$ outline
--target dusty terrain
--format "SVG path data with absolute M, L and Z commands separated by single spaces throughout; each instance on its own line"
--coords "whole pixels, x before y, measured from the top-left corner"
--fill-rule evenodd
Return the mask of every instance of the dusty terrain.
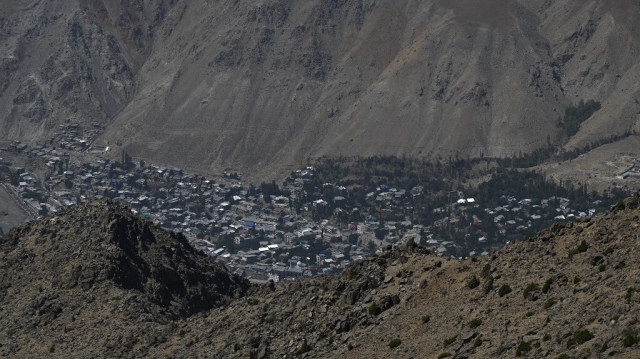
M 27 220 L 31 219 L 28 214 L 23 211 L 13 199 L 5 190 L 4 188 L 0 186 L 0 228 L 5 232 L 14 227 L 25 223 Z
M 448 260 L 434 256 L 411 242 L 349 266 L 343 274 L 247 288 L 246 284 L 187 247 L 182 236 L 164 232 L 133 217 L 127 209 L 111 202 L 97 201 L 79 206 L 15 229 L 0 239 L 0 263 L 3 275 L 0 279 L 0 354 L 4 357 L 199 357 L 233 358 L 328 357 L 365 358 L 432 358 L 449 356 L 459 358 L 567 357 L 572 358 L 603 357 L 637 358 L 640 354 L 638 310 L 640 304 L 638 230 L 640 223 L 640 193 L 617 204 L 609 213 L 575 223 L 557 224 L 533 237 L 520 240 L 489 256 L 463 260 Z
M 96 143 L 112 145 L 116 157 L 125 149 L 135 157 L 210 172 L 232 167 L 256 178 L 274 177 L 319 155 L 390 154 L 433 158 L 455 156 L 505 156 L 559 142 L 556 122 L 566 106 L 590 99 L 601 101 L 602 107 L 567 144 L 569 149 L 615 133 L 640 129 L 640 65 L 636 62 L 640 51 L 640 6 L 634 1 L 455 0 L 314 1 L 269 0 L 259 1 L 105 1 L 96 0 L 10 1 L 0 9 L 0 85 L 0 137 L 40 143 L 48 140 L 58 124 L 70 121 L 88 125 L 95 121 L 107 129 Z
M 572 160 L 541 165 L 535 169 L 543 171 L 557 182 L 565 182 L 570 181 L 574 184 L 585 183 L 590 192 L 594 190 L 601 192 L 617 187 L 629 188 L 632 192 L 640 187 L 640 175 L 635 174 L 623 179 L 617 176 L 636 163 L 640 166 L 640 137 L 632 136 L 615 143 L 601 146 Z
M 108 356 L 112 357 L 127 356 L 137 347 L 137 355 L 143 355 L 139 348 L 142 343 L 157 340 L 153 335 L 167 327 L 176 326 L 171 322 L 227 303 L 231 298 L 243 296 L 249 287 L 247 281 L 230 273 L 190 246 L 183 235 L 162 230 L 133 216 L 129 209 L 118 203 L 109 201 L 98 201 L 68 208 L 56 214 L 13 229 L 0 240 L 0 317 L 3 324 L 0 330 L 0 357 L 68 356 L 83 357 Z

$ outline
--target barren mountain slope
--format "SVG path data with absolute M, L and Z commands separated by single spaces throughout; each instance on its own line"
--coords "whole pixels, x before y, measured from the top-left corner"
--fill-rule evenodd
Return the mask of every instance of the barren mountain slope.
M 605 357 L 636 358 L 640 355 L 638 313 L 640 300 L 638 279 L 638 228 L 640 224 L 640 195 L 636 194 L 633 198 L 619 203 L 612 212 L 584 222 L 555 225 L 534 237 L 513 243 L 492 255 L 474 260 L 450 261 L 433 256 L 409 245 L 351 265 L 342 276 L 300 281 L 263 289 L 254 296 L 255 300 L 235 301 L 229 307 L 212 310 L 206 318 L 193 318 L 184 323 L 185 337 L 156 347 L 152 353 L 182 353 L 187 342 L 194 352 L 216 353 L 215 357 L 294 357 L 307 350 L 306 357 L 375 358 L 438 358 L 445 352 L 456 358 L 512 358 L 518 356 L 537 358 L 554 358 L 565 353 L 568 358 Z M 216 335 L 199 334 L 198 327 L 206 328 Z M 391 348 L 394 338 L 399 346 Z
M 140 75 L 149 86 L 140 89 L 138 98 L 148 105 L 138 106 L 136 99 L 117 120 L 109 139 L 122 139 L 135 154 L 152 153 L 159 159 L 205 165 L 243 165 L 251 169 L 276 168 L 324 154 L 406 154 L 418 156 L 481 155 L 507 155 L 540 147 L 556 139 L 556 120 L 565 106 L 590 97 L 604 102 L 603 110 L 585 126 L 587 133 L 576 136 L 577 144 L 636 125 L 637 86 L 628 87 L 640 73 L 633 60 L 611 60 L 633 56 L 639 47 L 633 21 L 638 20 L 637 3 L 625 11 L 595 2 L 564 9 L 556 3 L 549 7 L 506 1 L 466 1 L 306 2 L 268 1 L 249 5 L 237 3 L 211 15 L 212 3 L 190 3 L 182 17 L 189 21 L 163 41 L 163 49 L 156 50 Z M 197 45 L 181 37 L 186 32 L 198 35 Z M 616 19 L 622 12 L 627 18 Z
M 411 242 L 351 265 L 339 276 L 317 277 L 247 289 L 246 284 L 187 247 L 183 236 L 167 233 L 136 219 L 122 205 L 98 201 L 74 207 L 15 229 L 0 239 L 0 319 L 0 354 L 4 357 L 105 357 L 326 358 L 437 358 L 445 353 L 458 358 L 556 357 L 564 353 L 568 358 L 604 357 L 637 358 L 640 354 L 640 327 L 638 313 L 640 302 L 638 229 L 640 225 L 640 194 L 619 203 L 609 213 L 576 223 L 556 224 L 536 236 L 515 242 L 488 256 L 463 260 L 449 260 L 431 255 Z M 247 292 L 245 297 L 229 299 Z
M 13 229 L 0 240 L 0 356 L 9 357 L 65 356 L 72 353 L 74 357 L 110 356 L 114 357 L 129 356 L 132 349 L 170 329 L 169 323 L 226 303 L 234 297 L 242 296 L 249 287 L 248 282 L 212 262 L 209 257 L 191 247 L 183 235 L 164 231 L 133 216 L 130 210 L 121 204 L 109 201 L 96 201 L 68 208 L 56 214 Z
M 207 1 L 121 2 L 59 0 L 52 2 L 32 1 L 32 8 L 14 0 L 3 11 L 1 25 L 8 30 L 0 45 L 7 49 L 2 68 L 7 88 L 0 94 L 2 137 L 45 139 L 53 126 L 66 119 L 107 122 L 107 131 L 98 143 L 114 146 L 116 156 L 124 148 L 134 156 L 206 171 L 230 165 L 258 176 L 289 168 L 321 155 L 388 154 L 432 157 L 457 155 L 506 155 L 534 149 L 558 140 L 556 122 L 566 106 L 587 98 L 601 101 L 603 108 L 587 121 L 567 146 L 580 146 L 609 134 L 640 128 L 640 68 L 636 60 L 640 51 L 640 4 L 632 0 L 544 1 L 502 0 L 400 1 L 328 0 Z
M 164 17 L 169 8 L 170 1 L 155 1 L 151 4 L 138 0 L 114 2 L 65 0 L 47 1 L 33 0 L 29 1 L 3 0 L 0 15 L 0 138 L 19 140 L 29 143 L 44 143 L 51 139 L 59 124 L 70 122 L 88 126 L 93 122 L 104 125 L 108 124 L 121 109 L 130 102 L 135 91 L 135 75 L 150 53 L 153 31 L 158 24 L 167 22 Z

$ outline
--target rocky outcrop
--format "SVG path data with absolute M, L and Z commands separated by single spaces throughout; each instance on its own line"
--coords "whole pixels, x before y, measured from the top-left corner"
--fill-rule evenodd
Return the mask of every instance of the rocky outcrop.
M 1 270 L 0 289 L 1 316 L 4 322 L 0 338 L 5 355 L 21 356 L 27 342 L 45 337 L 61 350 L 87 354 L 71 343 L 81 337 L 88 341 L 84 345 L 100 350 L 108 348 L 109 335 L 99 336 L 107 330 L 119 334 L 119 326 L 134 333 L 145 323 L 161 325 L 224 305 L 233 298 L 242 297 L 249 287 L 246 280 L 231 274 L 191 246 L 183 235 L 165 231 L 137 218 L 123 205 L 110 201 L 95 201 L 78 206 L 70 207 L 59 213 L 11 230 L 0 241 Z

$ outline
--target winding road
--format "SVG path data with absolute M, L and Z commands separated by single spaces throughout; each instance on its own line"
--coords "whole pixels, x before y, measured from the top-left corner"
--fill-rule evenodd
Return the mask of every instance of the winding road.
M 4 189 L 5 191 L 16 203 L 32 220 L 38 218 L 38 213 L 30 206 L 19 196 L 16 189 L 12 185 L 0 182 L 0 187 Z

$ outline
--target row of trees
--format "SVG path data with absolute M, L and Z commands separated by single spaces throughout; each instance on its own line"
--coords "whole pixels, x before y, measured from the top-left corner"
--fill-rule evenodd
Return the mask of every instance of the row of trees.
M 564 135 L 568 138 L 576 134 L 579 130 L 581 123 L 585 121 L 601 108 L 601 103 L 593 100 L 586 101 L 582 100 L 575 106 L 570 106 L 565 109 L 564 117 L 558 118 L 558 127 L 564 130 Z
M 329 182 L 348 186 L 348 192 L 340 194 L 346 198 L 344 208 L 359 208 L 360 219 L 371 213 L 381 222 L 390 221 L 401 221 L 408 217 L 415 224 L 431 226 L 436 223 L 445 223 L 434 228 L 436 237 L 453 241 L 460 245 L 462 254 L 477 249 L 478 230 L 491 240 L 482 246 L 487 248 L 534 233 L 547 226 L 555 215 L 556 203 L 550 203 L 548 209 L 535 209 L 547 219 L 532 221 L 533 227 L 519 230 L 514 225 L 506 232 L 494 222 L 495 215 L 488 214 L 483 208 L 494 208 L 506 203 L 505 197 L 514 196 L 519 200 L 527 198 L 538 204 L 541 200 L 556 196 L 570 199 L 571 209 L 583 211 L 597 207 L 593 202 L 599 199 L 603 200 L 598 212 L 605 210 L 614 201 L 627 194 L 619 192 L 600 194 L 588 191 L 584 184 L 567 182 L 557 183 L 536 172 L 502 166 L 495 159 L 455 159 L 431 163 L 413 159 L 391 157 L 324 159 L 316 165 L 316 179 L 312 182 L 321 187 L 321 183 Z M 407 190 L 407 194 L 398 202 L 375 201 L 375 196 L 366 199 L 365 193 L 378 190 L 381 184 Z M 458 213 L 458 209 L 450 205 L 458 199 L 460 191 L 467 197 L 475 197 L 479 207 L 469 206 L 465 212 Z M 490 179 L 474 186 L 467 185 L 471 179 L 482 177 L 490 174 Z M 332 197 L 334 190 L 316 191 L 316 197 Z M 520 218 L 518 224 L 526 224 L 528 218 L 526 214 L 514 214 L 514 218 Z M 459 218 L 458 222 L 440 221 L 453 213 Z M 420 185 L 419 195 L 414 196 L 409 190 Z M 375 232 L 379 239 L 386 234 L 384 229 Z M 314 199 L 313 189 L 304 199 Z M 478 227 L 471 224 L 475 222 L 482 223 Z

